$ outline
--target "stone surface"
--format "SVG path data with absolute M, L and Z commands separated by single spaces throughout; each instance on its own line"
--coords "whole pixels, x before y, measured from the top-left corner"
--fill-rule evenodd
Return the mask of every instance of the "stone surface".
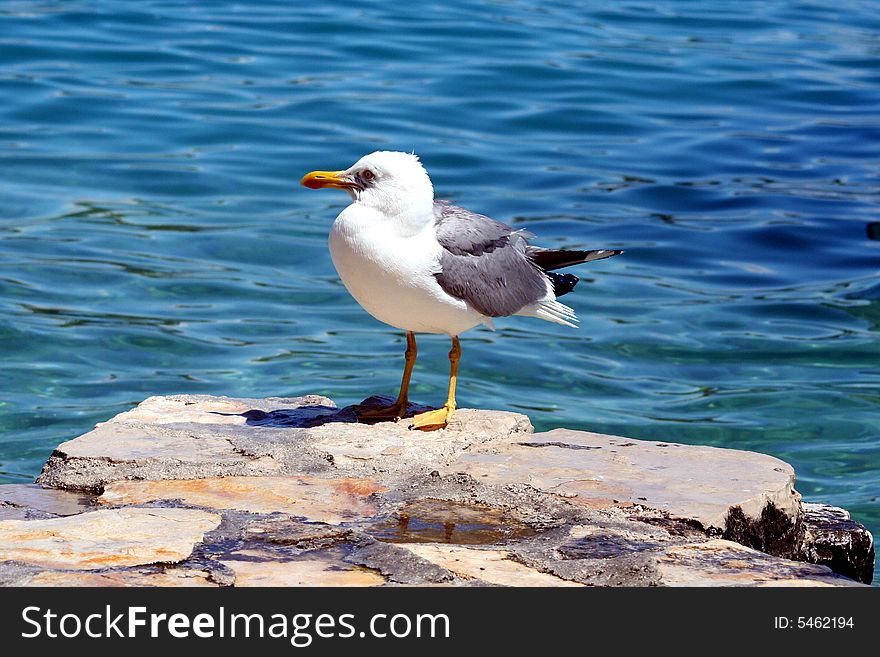
M 259 422 L 274 414 L 282 418 L 276 425 L 304 426 L 322 416 L 336 413 L 336 404 L 324 396 L 312 395 L 293 398 L 269 398 L 263 399 L 222 397 L 202 395 L 175 395 L 171 396 L 156 396 L 148 398 L 130 410 L 119 414 L 100 426 L 110 423 L 174 424 L 179 423 L 245 425 L 250 424 L 259 426 Z
M 235 587 L 272 586 L 309 586 L 350 587 L 377 586 L 385 584 L 385 578 L 375 571 L 342 561 L 342 555 L 331 550 L 315 552 L 285 560 L 279 559 L 276 554 L 262 550 L 241 550 L 230 554 L 222 563 L 235 572 Z
M 389 542 L 410 543 L 414 542 L 425 543 L 485 544 L 500 543 L 535 534 L 535 529 L 510 513 L 506 513 L 495 507 L 478 503 L 463 503 L 432 499 L 420 499 L 403 505 L 391 515 L 369 527 L 370 535 Z
M 833 573 L 829 568 L 775 557 L 725 539 L 707 539 L 704 534 L 687 531 L 678 532 L 674 527 L 615 522 L 604 525 L 577 525 L 541 535 L 533 539 L 508 546 L 508 558 L 563 579 L 590 585 L 611 586 L 755 586 L 778 585 L 859 586 L 856 582 Z
M 776 558 L 731 541 L 716 539 L 704 543 L 683 545 L 664 550 L 658 557 L 659 569 L 663 585 L 670 586 L 858 586 L 856 582 L 836 575 L 827 567 Z
M 7 520 L 30 520 L 51 517 L 51 514 L 47 514 L 24 507 L 12 506 L 0 506 L 0 521 Z
M 316 439 L 315 448 L 331 456 L 334 464 L 341 468 L 360 469 L 365 467 L 396 472 L 406 472 L 416 468 L 429 471 L 440 466 L 454 454 L 475 445 L 518 434 L 526 435 L 532 429 L 526 417 L 513 413 L 491 412 L 459 409 L 448 427 L 439 431 L 415 433 L 402 424 L 384 423 L 372 426 L 368 432 L 364 431 L 365 426 L 356 424 L 324 425 L 309 430 Z
M 221 398 L 202 395 L 181 395 L 169 397 L 153 397 L 86 434 L 57 446 L 37 481 L 48 487 L 100 492 L 107 483 L 124 479 L 193 479 L 218 476 L 287 475 L 333 471 L 359 477 L 377 472 L 409 473 L 421 470 L 431 471 L 473 445 L 531 433 L 532 427 L 526 416 L 507 412 L 460 409 L 448 428 L 434 432 L 411 431 L 405 423 L 385 422 L 373 425 L 356 424 L 351 407 L 337 411 L 332 401 L 322 397 L 272 398 L 266 400 Z
M 790 466 L 774 458 L 749 452 L 635 440 L 569 430 L 535 434 L 525 415 L 461 409 L 447 429 L 428 433 L 409 430 L 407 421 L 357 424 L 355 407 L 340 409 L 324 397 L 241 399 L 179 395 L 153 398 L 61 446 L 52 455 L 38 480 L 44 487 L 0 487 L 0 517 L 15 517 L 0 523 L 0 585 L 191 586 L 379 586 L 383 585 L 512 586 L 828 586 L 859 585 L 825 566 L 862 578 L 873 562 L 873 542 L 865 529 L 834 511 L 803 510 Z M 372 397 L 360 406 L 370 408 L 384 401 Z
M 404 544 L 400 546 L 466 580 L 479 580 L 490 584 L 506 586 L 581 586 L 581 584 L 539 571 L 512 560 L 510 551 L 474 548 L 462 546 L 420 543 L 416 544 Z
M 800 558 L 807 562 L 826 565 L 836 572 L 861 582 L 870 583 L 873 577 L 874 563 L 873 536 L 865 527 L 851 520 L 849 513 L 844 509 L 824 504 L 804 503 L 804 516 L 805 535 Z
M 45 571 L 36 573 L 20 583 L 21 586 L 60 587 L 216 587 L 218 583 L 212 582 L 207 571 L 184 568 L 172 568 L 160 570 L 145 570 L 134 568 L 122 570 L 118 569 L 101 572 L 89 571 Z
M 727 531 L 731 513 L 748 528 L 762 522 L 762 514 L 769 505 L 783 515 L 783 521 L 794 528 L 786 544 L 777 550 L 776 554 L 791 554 L 796 550 L 801 509 L 800 496 L 794 489 L 794 471 L 787 463 L 766 455 L 736 450 L 637 440 L 573 430 L 559 429 L 533 436 L 502 449 L 475 449 L 463 454 L 445 469 L 450 472 L 463 472 L 488 483 L 510 484 L 523 482 L 539 490 L 550 492 L 596 508 L 617 504 L 639 504 L 667 512 L 672 517 L 696 521 L 706 530 Z
M 16 561 L 50 568 L 91 569 L 182 561 L 190 555 L 195 544 L 202 540 L 204 533 L 217 527 L 222 519 L 218 514 L 188 509 L 129 509 L 94 511 L 65 517 L 42 520 L 12 520 L 0 521 L 0 561 Z
M 258 513 L 280 512 L 318 522 L 333 524 L 373 517 L 378 511 L 377 503 L 370 496 L 385 489 L 381 485 L 369 479 L 324 479 L 306 476 L 271 477 L 233 477 L 190 480 L 134 481 L 118 481 L 107 485 L 104 492 L 98 499 L 99 503 L 113 506 L 139 504 L 161 500 L 179 500 L 187 504 L 218 509 L 236 509 Z
M 316 549 L 330 547 L 348 538 L 351 534 L 351 530 L 343 527 L 305 522 L 285 516 L 274 515 L 262 520 L 255 520 L 248 523 L 242 529 L 242 538 L 251 541 L 293 546 L 303 549 Z
M 458 582 L 453 573 L 401 546 L 361 537 L 357 541 L 360 545 L 344 558 L 346 562 L 367 567 L 383 575 L 390 582 L 399 584 L 422 585 L 453 584 Z
M 48 517 L 74 515 L 91 509 L 94 504 L 94 497 L 74 491 L 70 491 L 44 488 L 33 484 L 9 484 L 0 486 L 0 514 L 5 510 L 21 510 L 23 516 L 25 511 L 38 512 Z M 1 514 L 0 519 L 6 519 Z

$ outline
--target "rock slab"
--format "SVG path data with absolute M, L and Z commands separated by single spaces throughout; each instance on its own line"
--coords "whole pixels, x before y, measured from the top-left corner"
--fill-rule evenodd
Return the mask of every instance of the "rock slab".
M 846 510 L 825 504 L 805 503 L 805 536 L 801 551 L 801 560 L 812 563 L 826 565 L 839 574 L 867 584 L 871 583 L 874 569 L 874 559 L 873 538 L 870 532 L 862 525 L 853 521 Z
M 750 526 L 763 524 L 762 514 L 770 507 L 793 529 L 800 525 L 801 497 L 794 489 L 795 475 L 793 468 L 781 460 L 754 452 L 630 439 L 587 432 L 558 429 L 510 444 L 504 449 L 474 449 L 464 453 L 447 467 L 449 471 L 466 473 L 481 480 L 506 484 L 525 483 L 540 490 L 571 498 L 580 503 L 600 507 L 616 504 L 639 504 L 667 512 L 671 517 L 695 521 L 706 531 L 730 532 L 733 517 L 744 523 L 756 534 L 762 530 Z M 790 556 L 796 553 L 798 532 L 792 531 L 787 544 L 770 551 L 781 556 Z
M 195 545 L 202 541 L 205 533 L 216 528 L 222 519 L 218 514 L 190 509 L 122 508 L 118 509 L 87 512 L 78 515 L 42 520 L 0 520 L 0 561 L 16 561 L 49 568 L 78 569 L 87 570 L 158 563 L 173 563 L 182 561 L 189 557 Z
M 380 471 L 403 473 L 434 468 L 470 446 L 529 434 L 533 430 L 528 418 L 521 414 L 460 409 L 447 429 L 437 432 L 412 432 L 405 423 L 358 424 L 351 409 L 338 410 L 330 399 L 317 396 L 293 398 L 239 399 L 201 395 L 181 395 L 166 397 L 152 397 L 78 438 L 62 443 L 52 453 L 37 481 L 47 487 L 100 493 L 106 483 L 126 479 L 198 479 L 208 477 L 290 475 L 341 471 L 357 476 Z
M 381 585 L 632 586 L 851 586 L 869 580 L 874 548 L 871 535 L 842 512 L 802 505 L 791 466 L 770 456 L 741 451 L 638 440 L 562 429 L 535 435 L 527 417 L 515 413 L 461 409 L 447 429 L 427 433 L 410 430 L 406 421 L 359 425 L 354 407 L 339 409 L 326 397 L 242 399 L 194 395 L 151 398 L 54 450 L 35 486 L 0 486 L 0 583 L 21 585 L 192 586 L 377 586 Z M 360 406 L 380 405 L 382 398 L 370 398 Z
M 315 522 L 335 525 L 377 515 L 378 507 L 371 495 L 385 489 L 373 480 L 347 478 L 331 479 L 302 476 L 278 477 L 216 477 L 192 480 L 120 481 L 108 484 L 98 500 L 98 504 L 114 506 L 176 500 L 190 505 L 220 509 L 234 509 L 256 513 L 281 513 Z

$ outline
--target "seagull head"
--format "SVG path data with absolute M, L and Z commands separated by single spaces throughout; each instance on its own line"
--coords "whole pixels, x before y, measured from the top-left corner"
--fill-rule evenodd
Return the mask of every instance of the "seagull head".
M 312 189 L 328 188 L 339 188 L 347 190 L 354 203 L 368 207 L 388 217 L 410 214 L 430 216 L 433 210 L 433 188 L 429 176 L 416 155 L 403 152 L 377 151 L 364 156 L 347 169 L 339 171 L 314 171 L 307 174 L 301 180 L 302 185 Z

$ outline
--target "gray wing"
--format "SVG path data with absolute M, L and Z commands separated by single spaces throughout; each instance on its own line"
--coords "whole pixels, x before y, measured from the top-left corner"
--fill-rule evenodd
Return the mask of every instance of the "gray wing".
M 435 276 L 442 289 L 452 296 L 464 300 L 480 313 L 490 317 L 497 317 L 511 315 L 547 296 L 548 279 L 528 255 L 529 246 L 524 233 L 486 216 L 474 213 L 445 201 L 436 201 L 434 205 L 437 238 L 442 248 L 440 261 L 441 269 Z

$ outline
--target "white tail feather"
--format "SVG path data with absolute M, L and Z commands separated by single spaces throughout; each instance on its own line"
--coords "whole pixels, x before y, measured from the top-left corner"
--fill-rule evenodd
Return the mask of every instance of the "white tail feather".
M 555 300 L 545 299 L 522 310 L 516 314 L 535 317 L 541 319 L 574 328 L 578 328 L 578 319 L 573 309 Z

